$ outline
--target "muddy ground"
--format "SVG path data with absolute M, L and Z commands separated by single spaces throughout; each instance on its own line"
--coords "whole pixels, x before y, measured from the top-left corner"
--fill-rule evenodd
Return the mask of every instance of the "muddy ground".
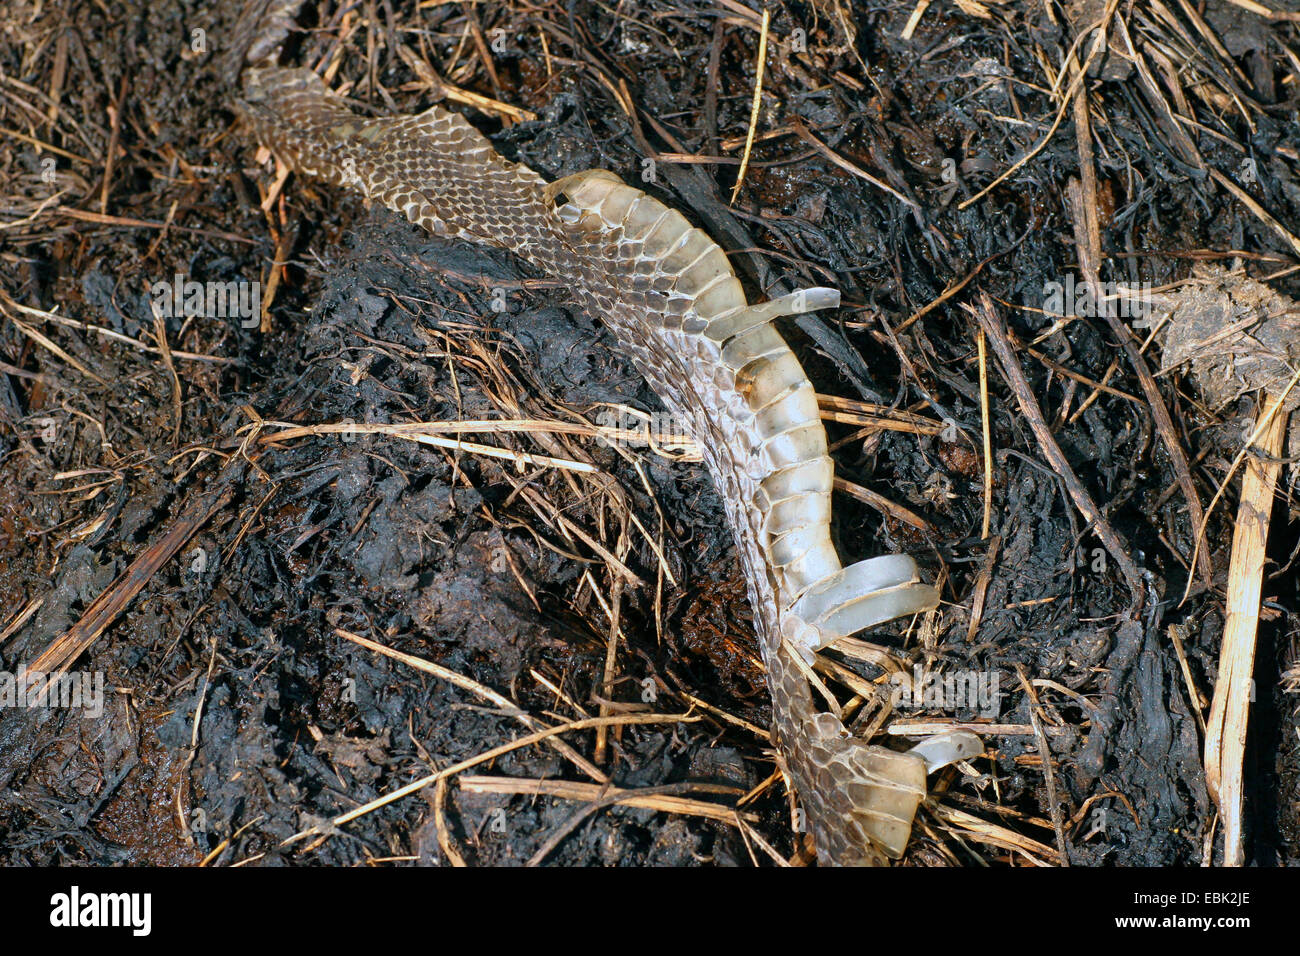
M 236 4 L 12 0 L 0 18 L 0 669 L 13 674 L 59 640 L 84 640 L 71 670 L 105 678 L 103 710 L 9 707 L 0 712 L 0 861 L 9 864 L 353 864 L 746 865 L 809 861 L 766 735 L 769 707 L 738 568 L 718 497 L 699 464 L 670 445 L 595 440 L 592 426 L 661 407 L 598 321 L 506 254 L 437 239 L 343 191 L 292 177 L 282 187 L 238 123 L 229 52 Z M 840 479 L 834 533 L 845 560 L 908 550 L 943 591 L 938 613 L 864 634 L 857 654 L 834 652 L 836 691 L 887 746 L 907 746 L 900 721 L 996 722 L 985 756 L 939 774 L 904 861 L 908 865 L 1195 864 L 1221 853 L 1201 757 L 1201 716 L 1214 689 L 1238 477 L 1210 515 L 1203 544 L 1210 571 L 1182 602 L 1197 537 L 1171 434 L 1202 509 L 1223 482 L 1259 396 L 1209 408 L 1179 373 L 1154 378 L 1173 430 L 1162 430 L 1123 338 L 1142 346 L 1149 330 L 1049 303 L 1051 287 L 1081 273 L 1073 179 L 1096 214 L 1102 279 L 1172 288 L 1208 265 L 1238 269 L 1299 297 L 1300 161 L 1298 4 L 1271 2 L 1275 20 L 1227 3 L 933 4 L 908 31 L 913 4 L 774 3 L 753 154 L 736 202 L 728 204 L 749 127 L 760 26 L 756 3 L 414 4 L 309 4 L 287 58 L 328 68 L 330 83 L 377 112 L 414 112 L 435 102 L 434 81 L 536 114 L 514 117 L 448 100 L 508 154 L 551 178 L 599 165 L 681 208 L 729 251 L 753 298 L 812 283 L 840 288 L 844 309 L 781 324 L 823 396 Z M 1247 860 L 1260 866 L 1300 862 L 1296 527 L 1289 471 L 1274 506 L 1247 761 Z M 987 534 L 977 315 L 1003 322 L 1030 395 L 1113 539 L 1082 515 L 990 349 L 986 355 L 992 476 Z M 670 716 L 515 750 L 340 824 L 339 815 L 536 729 L 591 715 Z M 253 315 L 155 316 L 159 285 L 181 281 L 259 283 Z M 991 706 L 941 699 L 889 711 L 890 674 L 918 669 L 997 682 Z M 364 425 L 522 419 L 542 425 L 462 435 L 507 457 L 417 442 Z M 638 806 L 599 801 L 604 785 L 643 792 Z

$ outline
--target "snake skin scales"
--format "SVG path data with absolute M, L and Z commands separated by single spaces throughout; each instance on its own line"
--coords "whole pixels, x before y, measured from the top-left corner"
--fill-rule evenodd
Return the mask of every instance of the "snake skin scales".
M 581 307 L 604 321 L 665 405 L 691 433 L 722 496 L 742 566 L 772 701 L 774 738 L 823 864 L 877 864 L 902 855 L 924 788 L 927 769 L 979 751 L 978 738 L 957 733 L 945 746 L 900 753 L 853 738 L 813 691 L 809 663 L 816 650 L 861 629 L 936 606 L 936 590 L 920 581 L 912 558 L 893 554 L 842 567 L 829 533 L 833 468 L 812 384 L 771 320 L 777 316 L 839 305 L 838 292 L 814 288 L 751 306 L 722 249 L 678 212 L 605 170 L 589 170 L 548 183 L 529 168 L 507 161 L 463 117 L 436 106 L 421 113 L 373 119 L 357 115 L 311 71 L 273 65 L 279 41 L 290 27 L 292 0 L 262 19 L 243 73 L 243 111 L 259 140 L 300 174 L 356 190 L 437 235 L 506 248 L 537 269 L 564 282 Z

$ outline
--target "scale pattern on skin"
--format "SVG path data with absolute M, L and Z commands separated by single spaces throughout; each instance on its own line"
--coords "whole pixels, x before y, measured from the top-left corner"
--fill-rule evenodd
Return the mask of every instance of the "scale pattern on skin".
M 773 705 L 774 736 L 823 863 L 874 864 L 902 854 L 926 782 L 923 757 L 870 745 L 848 735 L 838 717 L 824 711 L 806 676 L 813 651 L 864 627 L 935 606 L 935 589 L 920 582 L 912 558 L 894 554 L 842 568 L 829 534 L 833 469 L 812 386 L 770 319 L 778 315 L 839 305 L 835 290 L 815 289 L 750 307 L 723 251 L 683 216 L 604 170 L 591 170 L 548 184 L 532 170 L 504 159 L 464 118 L 436 106 L 418 115 L 371 119 L 358 116 L 311 71 L 259 65 L 245 70 L 243 110 L 261 141 L 298 173 L 355 189 L 436 234 L 506 248 L 548 275 L 566 281 L 575 300 L 608 325 L 665 405 L 687 425 L 722 496 L 746 579 Z

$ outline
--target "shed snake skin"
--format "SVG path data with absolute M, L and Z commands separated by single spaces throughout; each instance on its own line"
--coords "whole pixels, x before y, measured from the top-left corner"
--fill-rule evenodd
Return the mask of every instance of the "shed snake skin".
M 543 273 L 563 281 L 578 304 L 603 320 L 668 409 L 694 438 L 723 500 L 744 574 L 772 702 L 774 737 L 822 864 L 880 864 L 903 853 L 930 768 L 979 751 L 978 739 L 966 733 L 905 754 L 852 738 L 810 684 L 812 653 L 855 631 L 936 606 L 936 590 L 921 582 L 911 557 L 891 554 L 842 567 L 829 533 L 833 469 L 813 387 L 772 321 L 777 316 L 839 305 L 839 292 L 819 287 L 751 306 L 722 249 L 680 214 L 605 170 L 588 170 L 548 183 L 527 167 L 507 161 L 462 117 L 435 105 L 422 113 L 373 119 L 358 116 L 312 72 L 273 64 L 300 0 L 275 0 L 257 14 L 243 78 L 242 111 L 258 139 L 296 172 L 358 191 L 437 235 L 508 249 Z

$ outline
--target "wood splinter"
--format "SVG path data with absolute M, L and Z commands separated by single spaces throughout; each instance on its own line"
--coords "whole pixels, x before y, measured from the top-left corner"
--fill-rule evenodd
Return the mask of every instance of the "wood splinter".
M 1226 605 L 1226 617 L 1217 678 L 1206 731 L 1204 758 L 1207 788 L 1217 804 L 1224 833 L 1224 866 L 1244 865 L 1243 820 L 1243 761 L 1252 690 L 1256 642 L 1268 532 L 1275 488 L 1282 464 L 1280 457 L 1289 415 L 1280 408 L 1281 399 L 1268 397 L 1253 433 L 1258 454 L 1250 455 L 1246 461 L 1231 550 Z

